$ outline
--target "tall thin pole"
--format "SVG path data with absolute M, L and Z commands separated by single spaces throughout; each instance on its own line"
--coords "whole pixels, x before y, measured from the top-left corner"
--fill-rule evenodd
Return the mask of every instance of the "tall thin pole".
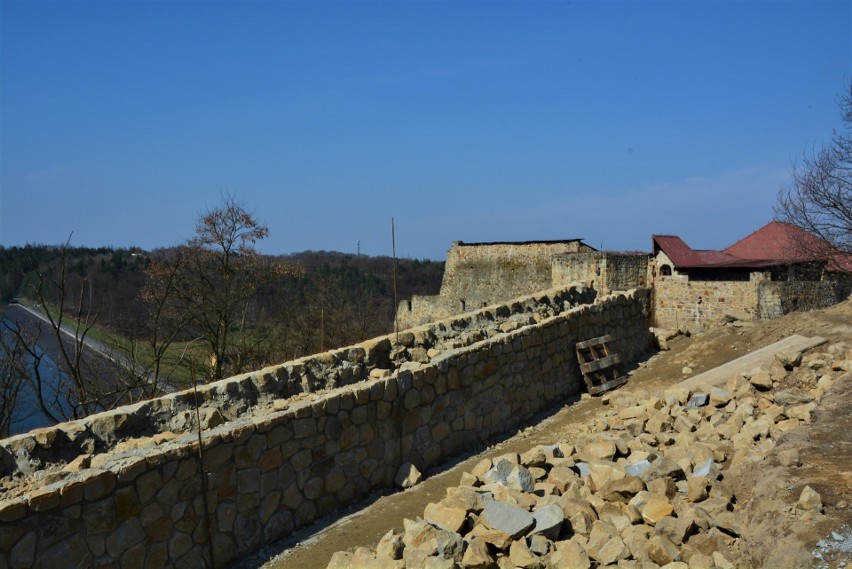
M 393 265 L 393 275 L 394 315 L 394 327 L 396 338 L 396 343 L 399 344 L 398 306 L 397 293 L 397 277 L 396 264 L 397 266 L 395 247 L 395 226 L 394 219 L 392 216 L 392 243 Z

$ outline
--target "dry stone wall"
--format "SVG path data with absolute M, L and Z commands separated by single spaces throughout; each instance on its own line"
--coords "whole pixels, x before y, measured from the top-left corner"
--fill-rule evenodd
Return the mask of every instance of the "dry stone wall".
M 476 313 L 400 333 L 399 343 L 388 337 L 211 384 L 200 391 L 201 408 L 196 412 L 191 391 L 0 441 L 7 473 L 38 482 L 25 491 L 0 494 L 0 567 L 96 566 L 101 567 L 223 567 L 264 543 L 275 541 L 330 511 L 351 504 L 390 484 L 401 463 L 412 462 L 422 471 L 462 452 L 484 439 L 514 427 L 540 411 L 582 391 L 574 347 L 575 342 L 608 333 L 625 362 L 633 361 L 652 347 L 649 330 L 650 292 L 638 289 L 570 308 L 582 289 L 554 289 Z M 63 453 L 70 462 L 51 468 L 46 464 Z M 203 430 L 194 432 L 200 418 Z

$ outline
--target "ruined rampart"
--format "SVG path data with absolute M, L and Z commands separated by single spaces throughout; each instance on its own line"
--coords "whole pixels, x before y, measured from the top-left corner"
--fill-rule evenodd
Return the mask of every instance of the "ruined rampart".
M 616 291 L 647 287 L 650 281 L 649 274 L 649 255 L 645 253 L 624 253 L 604 251 L 593 251 L 554 255 L 552 263 L 552 287 L 566 286 L 571 283 L 583 283 L 603 295 Z
M 507 300 L 551 288 L 551 262 L 554 255 L 569 253 L 594 251 L 579 239 L 554 241 L 475 243 L 454 242 L 448 252 L 440 293 L 433 296 L 416 296 L 399 304 L 397 314 L 401 327 L 409 327 L 459 314 L 502 303 Z
M 578 341 L 609 333 L 624 362 L 632 362 L 650 348 L 648 290 L 634 290 L 577 306 L 590 292 L 575 287 L 550 290 L 463 316 L 399 333 L 399 344 L 393 335 L 200 387 L 197 414 L 192 390 L 0 441 L 6 485 L 0 504 L 0 567 L 101 566 L 138 567 L 223 567 L 264 543 L 274 541 L 330 511 L 354 503 L 375 490 L 388 487 L 401 463 L 410 461 L 423 470 L 463 452 L 485 439 L 517 426 L 537 413 L 583 390 L 573 345 Z M 34 483 L 27 489 L 14 490 L 14 476 Z

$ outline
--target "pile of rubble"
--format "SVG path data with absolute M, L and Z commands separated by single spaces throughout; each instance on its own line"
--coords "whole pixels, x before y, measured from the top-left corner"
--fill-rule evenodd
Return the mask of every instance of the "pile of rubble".
M 587 568 L 591 567 L 725 569 L 740 565 L 746 519 L 742 511 L 744 497 L 736 494 L 735 478 L 769 454 L 783 435 L 802 424 L 810 422 L 820 397 L 840 378 L 852 371 L 852 349 L 837 343 L 826 352 L 802 358 L 798 352 L 778 354 L 773 365 L 731 378 L 722 386 L 703 386 L 692 391 L 676 386 L 661 394 L 612 392 L 602 398 L 609 407 L 590 424 L 575 444 L 561 443 L 481 461 L 439 502 L 428 504 L 421 519 L 404 521 L 404 531 L 389 531 L 375 548 L 335 553 L 328 569 L 395 568 Z M 786 509 L 805 523 L 819 519 L 823 510 L 821 496 L 807 485 Z M 787 467 L 801 462 L 796 451 L 781 451 L 776 459 Z M 799 365 L 803 373 L 789 375 Z

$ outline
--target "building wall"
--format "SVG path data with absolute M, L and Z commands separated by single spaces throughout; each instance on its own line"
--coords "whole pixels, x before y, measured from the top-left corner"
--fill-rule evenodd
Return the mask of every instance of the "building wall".
M 673 270 L 671 276 L 663 276 L 660 269 L 664 264 L 673 265 L 664 252 L 659 252 L 654 260 L 656 274 L 652 283 L 654 313 L 652 319 L 654 325 L 662 328 L 699 333 L 720 322 L 725 312 L 730 309 L 747 313 L 756 318 L 773 318 L 795 311 L 827 307 L 844 300 L 849 294 L 844 280 L 831 280 L 811 281 L 804 280 L 772 281 L 770 271 L 753 271 L 748 276 L 750 280 L 699 280 L 691 277 L 688 271 Z M 717 273 L 720 279 L 726 278 L 730 271 Z M 704 278 L 713 277 L 713 271 L 705 271 Z
M 757 317 L 758 303 L 758 281 L 703 281 L 691 282 L 687 275 L 658 276 L 654 280 L 654 323 L 657 327 L 688 332 L 695 334 L 705 331 L 713 324 L 720 321 L 725 311 L 731 309 L 745 312 Z
M 93 437 L 112 443 L 87 466 L 63 476 L 45 474 L 43 486 L 0 504 L 0 567 L 106 566 L 148 568 L 226 566 L 264 543 L 275 541 L 330 511 L 366 498 L 373 490 L 389 487 L 400 465 L 409 460 L 423 470 L 466 451 L 491 436 L 516 427 L 536 413 L 584 390 L 574 348 L 576 342 L 605 334 L 613 335 L 612 346 L 628 364 L 652 348 L 648 325 L 650 295 L 646 289 L 610 296 L 587 305 L 566 309 L 577 290 L 555 289 L 400 334 L 398 346 L 393 336 L 378 338 L 364 344 L 213 383 L 200 392 L 204 420 L 235 407 L 261 410 L 220 424 L 216 421 L 201 432 L 201 455 L 191 423 L 178 433 L 160 432 L 152 437 L 153 423 L 142 425 L 153 412 L 163 429 L 177 427 L 174 419 L 194 415 L 185 403 L 195 400 L 191 392 L 172 394 L 157 404 L 150 402 L 0 441 L 7 468 L 25 468 L 32 457 L 68 454 L 69 447 Z M 312 367 L 326 371 L 318 374 L 339 381 L 341 369 L 363 369 L 367 377 L 355 383 L 293 398 L 280 397 Z M 390 375 L 374 373 L 401 344 L 412 359 L 395 367 Z M 442 347 L 423 363 L 418 355 L 429 345 Z M 133 443 L 134 424 L 147 439 Z
M 417 296 L 410 300 L 403 300 L 398 307 L 397 316 L 400 328 L 410 327 L 500 303 L 506 300 L 551 288 L 551 261 L 554 255 L 564 253 L 585 252 L 594 250 L 578 240 L 515 243 L 474 243 L 454 242 L 448 253 L 440 293 L 436 296 Z
M 566 286 L 571 283 L 582 283 L 605 295 L 615 291 L 646 287 L 649 281 L 649 255 L 642 253 L 620 253 L 596 251 L 583 253 L 561 254 L 554 257 L 552 265 L 552 286 Z
M 758 289 L 758 314 L 760 318 L 774 318 L 795 311 L 816 309 L 830 306 L 842 301 L 849 296 L 843 282 L 823 280 L 821 281 L 766 281 L 759 284 Z

